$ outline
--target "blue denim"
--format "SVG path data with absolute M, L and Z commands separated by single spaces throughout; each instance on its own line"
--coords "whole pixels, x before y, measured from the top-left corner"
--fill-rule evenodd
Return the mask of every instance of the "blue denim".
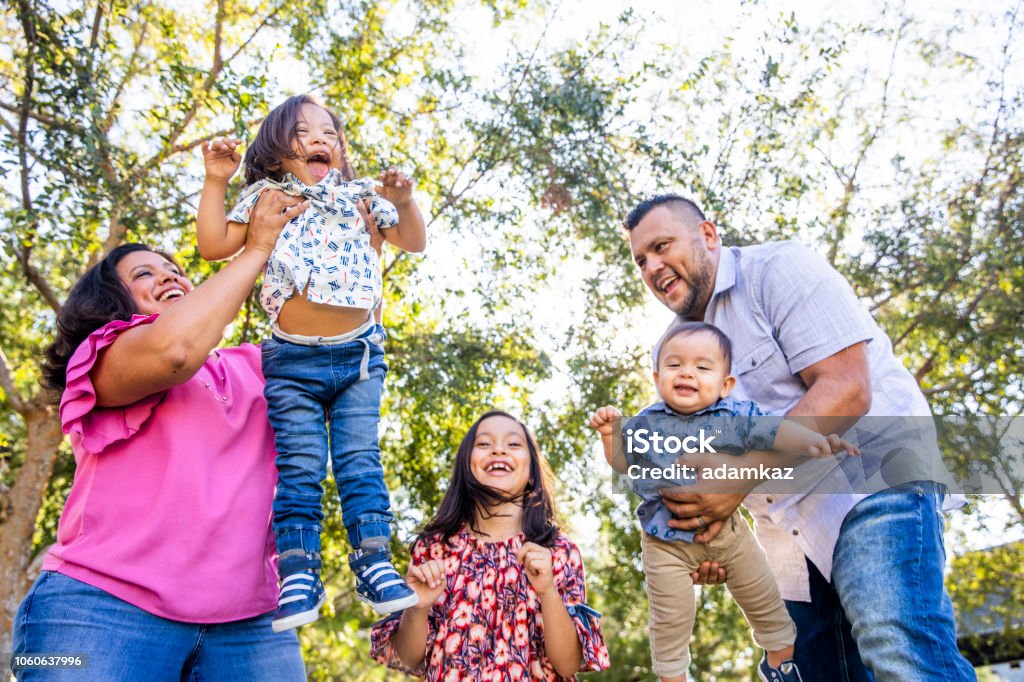
M 862 661 L 848 621 L 834 586 L 824 578 L 814 564 L 807 559 L 810 584 L 810 602 L 786 601 L 785 605 L 797 628 L 797 638 L 794 645 L 795 653 L 793 659 L 799 667 L 804 682 L 872 682 L 873 678 Z
M 18 672 L 18 680 L 133 682 L 140 680 L 155 682 L 242 680 L 273 682 L 306 680 L 306 674 L 297 637 L 294 631 L 275 634 L 271 630 L 269 613 L 254 618 L 222 624 L 191 624 L 160 618 L 94 587 L 55 572 L 46 571 L 41 574 L 20 605 L 13 624 L 13 649 L 14 653 L 83 654 L 88 657 L 87 667 L 78 669 L 28 669 Z
M 390 497 L 384 481 L 378 439 L 381 393 L 387 368 L 383 351 L 384 329 L 376 324 L 355 341 L 329 345 L 308 346 L 272 338 L 262 344 L 262 360 L 269 420 L 274 431 L 277 454 L 278 483 L 273 508 L 273 526 L 280 551 L 283 537 L 308 538 L 286 548 L 306 546 L 319 531 L 322 520 L 323 481 L 330 456 L 342 509 L 342 516 L 352 547 L 359 547 L 365 538 L 390 538 Z M 365 368 L 365 378 L 359 378 Z
M 798 629 L 796 660 L 806 681 L 847 680 L 889 682 L 952 682 L 977 680 L 973 669 L 957 649 L 953 608 L 943 583 L 944 550 L 941 514 L 942 486 L 929 482 L 914 482 L 865 498 L 850 511 L 842 525 L 834 555 L 831 586 L 820 580 L 816 591 L 812 578 L 812 600 L 820 596 L 819 611 L 827 611 L 828 599 L 842 605 L 830 619 L 820 615 L 817 625 L 809 622 L 808 613 L 787 603 Z M 857 645 L 851 648 L 846 638 L 851 634 Z
M 976 681 L 976 673 L 957 648 L 953 607 L 943 582 L 945 554 L 943 535 L 944 526 L 940 513 L 943 487 L 931 482 L 912 482 L 862 500 L 848 514 L 841 529 L 834 555 L 833 582 L 845 610 L 864 662 L 879 682 L 899 681 L 904 682 L 931 681 L 939 682 Z

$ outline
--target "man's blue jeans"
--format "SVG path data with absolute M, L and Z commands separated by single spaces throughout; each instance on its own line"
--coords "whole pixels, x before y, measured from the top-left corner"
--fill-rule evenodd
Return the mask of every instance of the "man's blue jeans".
M 295 630 L 278 633 L 271 631 L 271 613 L 249 619 L 227 623 L 211 624 L 184 623 L 160 618 L 94 587 L 55 572 L 44 571 L 22 601 L 13 623 L 13 652 L 22 653 L 87 655 L 87 666 L 79 669 L 27 669 L 16 673 L 21 682 L 34 680 L 86 682 L 183 681 L 246 680 L 270 682 L 296 682 L 307 679 Z
M 269 419 L 274 431 L 277 454 L 278 483 L 273 508 L 273 524 L 279 551 L 300 546 L 309 551 L 318 551 L 324 481 L 329 453 L 342 507 L 342 515 L 351 545 L 357 549 L 365 538 L 390 538 L 390 500 L 382 469 L 378 439 L 381 393 L 387 368 L 382 346 L 385 330 L 377 324 L 353 341 L 328 345 L 303 345 L 271 338 L 262 344 L 262 359 Z
M 816 570 L 812 571 L 812 603 L 786 602 L 797 627 L 796 658 L 805 682 L 861 682 L 976 681 L 976 676 L 970 664 L 958 653 L 953 608 L 943 582 L 944 551 L 943 524 L 939 511 L 942 497 L 941 487 L 931 482 L 915 482 L 863 499 L 849 512 L 842 526 L 833 559 L 832 583 L 826 583 Z

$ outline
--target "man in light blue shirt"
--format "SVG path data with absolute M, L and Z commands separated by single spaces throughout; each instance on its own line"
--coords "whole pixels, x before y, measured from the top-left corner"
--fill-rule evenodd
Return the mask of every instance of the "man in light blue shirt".
M 897 492 L 870 494 L 836 469 L 807 491 L 783 495 L 677 494 L 665 502 L 678 518 L 674 527 L 698 532 L 696 541 L 709 541 L 744 499 L 798 632 L 795 658 L 806 682 L 942 680 L 976 680 L 973 670 L 957 651 L 952 606 L 943 586 L 942 488 L 931 481 L 910 481 Z M 930 415 L 928 405 L 914 379 L 893 353 L 891 342 L 859 301 L 847 281 L 824 260 L 797 242 L 779 242 L 743 247 L 723 247 L 716 228 L 693 202 L 676 195 L 661 195 L 639 203 L 626 220 L 632 254 L 646 285 L 659 301 L 683 319 L 705 321 L 718 327 L 732 339 L 737 398 L 752 400 L 773 414 L 812 418 L 820 433 L 846 433 L 863 416 L 894 417 Z M 728 577 L 714 568 L 700 572 L 702 580 L 717 582 Z M 868 459 L 872 442 L 858 443 Z

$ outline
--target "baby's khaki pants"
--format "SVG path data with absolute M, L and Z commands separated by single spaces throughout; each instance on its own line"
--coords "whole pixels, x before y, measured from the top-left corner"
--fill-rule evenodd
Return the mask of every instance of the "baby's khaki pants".
M 643 534 L 643 561 L 648 587 L 650 610 L 650 638 L 654 672 L 664 678 L 685 674 L 690 661 L 689 647 L 695 616 L 694 584 L 690 576 L 704 560 L 717 562 L 727 570 L 727 588 L 744 613 L 752 629 L 754 641 L 762 648 L 772 651 L 782 649 L 793 644 L 796 637 L 796 628 L 786 609 L 768 565 L 765 555 L 744 518 L 736 511 L 724 525 L 720 533 L 707 544 L 663 540 Z

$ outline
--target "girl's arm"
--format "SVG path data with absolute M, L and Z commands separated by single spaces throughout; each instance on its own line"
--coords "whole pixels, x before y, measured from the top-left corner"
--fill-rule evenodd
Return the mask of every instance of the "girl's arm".
M 561 596 L 556 589 L 551 593 L 539 595 L 544 626 L 545 651 L 555 670 L 561 677 L 570 677 L 580 670 L 583 659 L 581 645 L 575 626 L 565 607 Z
M 91 374 L 99 405 L 104 407 L 128 405 L 144 397 L 183 383 L 193 376 L 206 360 L 209 354 L 221 341 L 225 327 L 233 321 L 265 264 L 283 226 L 306 208 L 307 203 L 279 192 L 267 192 L 262 196 L 253 212 L 244 252 L 201 285 L 162 312 L 156 322 L 127 330 L 100 356 Z
M 215 139 L 202 147 L 206 173 L 197 213 L 197 245 L 200 256 L 209 261 L 220 260 L 236 254 L 246 242 L 247 225 L 227 221 L 225 209 L 226 189 L 230 179 L 238 169 L 241 159 L 236 150 L 241 141 L 234 139 Z
M 386 240 L 402 250 L 415 253 L 422 252 L 426 246 L 425 222 L 420 210 L 412 196 L 413 180 L 392 167 L 386 172 L 381 173 L 380 178 L 382 185 L 377 187 L 376 192 L 396 206 L 399 221 L 396 226 L 383 231 Z
M 435 559 L 416 565 L 410 565 L 406 578 L 408 584 L 416 592 L 420 599 L 418 604 L 405 610 L 402 614 L 400 625 L 392 640 L 392 644 L 402 664 L 413 671 L 419 668 L 425 658 L 429 632 L 429 613 L 447 585 L 444 563 Z
M 526 542 L 520 550 L 518 556 L 524 566 L 527 577 L 539 597 L 544 625 L 544 641 L 546 654 L 558 674 L 563 677 L 570 677 L 578 672 L 583 661 L 582 647 L 574 623 L 569 615 L 559 591 L 554 582 L 551 550 L 531 542 Z

